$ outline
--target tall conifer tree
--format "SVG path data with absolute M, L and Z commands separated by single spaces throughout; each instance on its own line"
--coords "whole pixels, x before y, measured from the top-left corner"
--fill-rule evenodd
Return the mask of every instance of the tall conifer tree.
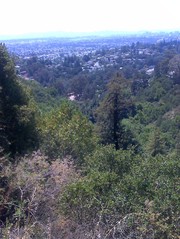
M 100 104 L 96 112 L 97 114 L 97 129 L 101 137 L 102 141 L 102 143 L 107 144 L 114 144 L 117 151 L 120 148 L 126 148 L 126 144 L 125 146 L 123 142 L 124 135 L 124 131 L 123 127 L 121 123 L 122 119 L 126 118 L 128 115 L 133 106 L 132 102 L 130 98 L 130 93 L 127 80 L 118 74 L 117 74 L 109 83 L 107 87 L 107 93 L 104 99 Z

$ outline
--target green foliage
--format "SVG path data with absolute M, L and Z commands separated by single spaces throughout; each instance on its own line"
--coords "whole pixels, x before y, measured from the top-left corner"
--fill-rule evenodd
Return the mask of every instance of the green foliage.
M 154 128 L 154 131 L 152 135 L 151 133 L 151 137 L 149 141 L 150 141 L 148 147 L 148 149 L 151 155 L 154 156 L 155 156 L 159 154 L 163 154 L 165 153 L 165 149 L 166 143 L 165 138 L 163 138 L 159 129 L 158 128 Z
M 37 143 L 37 137 L 35 127 L 35 107 L 32 99 L 31 99 L 27 89 L 23 88 L 22 84 L 19 81 L 15 73 L 13 62 L 10 58 L 4 45 L 0 45 L 0 90 L 1 88 L 0 95 L 0 106 L 1 112 L 0 117 L 0 121 L 3 126 L 3 132 L 6 138 L 9 143 L 4 148 L 7 152 L 10 151 L 13 155 L 16 153 L 22 153 L 26 151 L 30 148 L 31 149 L 35 147 Z
M 149 82 L 150 85 L 144 89 L 139 92 L 138 98 L 143 101 L 145 100 L 149 102 L 157 102 L 164 97 L 167 93 L 167 92 L 173 88 L 173 81 L 169 78 L 168 77 L 163 75 L 164 76 L 162 76 L 158 78 L 151 79 Z
M 179 207 L 179 198 L 178 194 L 179 188 L 178 182 L 180 166 L 179 163 L 179 156 L 166 156 L 168 157 L 157 156 L 156 158 L 150 157 L 145 160 L 141 159 L 138 164 L 134 165 L 130 174 L 125 177 L 120 187 L 124 192 L 126 196 L 127 200 L 126 207 L 136 211 L 145 210 L 146 214 L 154 213 L 157 215 L 156 222 L 158 225 L 158 220 L 162 225 L 166 225 L 165 234 L 167 235 L 172 234 L 169 238 L 173 238 L 173 234 L 176 235 L 177 229 L 177 222 Z M 157 234 L 161 232 L 162 228 L 159 228 Z M 150 224 L 153 222 L 149 221 L 147 222 Z M 154 224 L 150 226 L 152 226 L 156 229 Z M 164 217 L 164 223 L 162 222 Z M 166 238 L 164 235 L 162 238 Z M 152 210 L 151 212 L 147 210 Z
M 84 166 L 85 168 L 84 170 L 88 173 L 95 172 L 93 171 L 100 172 L 112 172 L 117 174 L 118 178 L 124 177 L 123 176 L 123 174 L 128 172 L 131 166 L 132 161 L 133 159 L 132 154 L 133 156 L 133 151 L 129 150 L 125 151 L 126 150 L 115 150 L 115 149 L 112 144 L 107 146 L 100 146 L 95 149 L 97 150 L 94 150 L 92 155 L 86 157 Z
M 64 193 L 60 203 L 61 203 L 63 212 L 69 217 L 71 217 L 76 221 L 81 223 L 84 221 L 90 223 L 92 219 L 97 220 L 100 215 L 105 218 L 111 215 L 117 208 L 117 197 L 119 193 L 116 189 L 124 175 L 128 173 L 131 167 L 133 159 L 133 154 L 131 151 L 115 150 L 113 146 L 101 146 L 95 150 L 92 156 L 87 156 L 83 165 L 84 171 L 83 173 L 85 176 L 74 183 L 69 185 Z
M 122 119 L 127 117 L 129 112 L 132 110 L 133 106 L 132 102 L 133 101 L 129 100 L 130 94 L 128 87 L 128 82 L 117 74 L 113 79 L 109 82 L 107 92 L 105 97 L 98 108 L 96 112 L 97 116 L 97 131 L 99 134 L 101 138 L 102 143 L 105 144 L 114 144 L 114 145 L 116 149 L 123 148 L 127 149 L 127 145 L 124 141 L 124 131 L 121 123 Z
M 22 78 L 21 82 L 23 86 L 27 87 L 30 91 L 30 93 L 33 97 L 37 105 L 38 105 L 39 111 L 43 112 L 41 113 L 48 112 L 59 105 L 62 100 L 62 99 L 58 94 L 57 90 L 54 88 L 47 87 L 43 87 L 40 83 L 34 80 L 23 81 L 25 80 L 23 79 Z
M 122 73 L 133 81 L 132 88 L 134 95 L 134 104 L 132 101 L 129 81 L 118 75 L 113 78 L 114 68 L 100 72 L 80 74 L 81 64 L 78 58 L 74 56 L 65 58 L 63 65 L 52 68 L 52 62 L 46 62 L 34 57 L 26 61 L 24 66 L 28 73 L 46 86 L 50 85 L 55 87 L 43 87 L 35 81 L 25 81 L 16 77 L 14 66 L 4 46 L 0 44 L 0 220 L 3 224 L 3 236 L 7 238 L 93 238 L 98 237 L 110 239 L 115 238 L 135 238 L 174 239 L 179 238 L 179 176 L 180 172 L 179 155 L 180 129 L 179 104 L 180 100 L 179 75 L 179 58 L 173 46 L 179 47 L 176 42 L 167 44 L 165 42 L 145 47 L 149 50 L 150 55 L 139 55 L 139 49 L 143 48 L 143 44 L 139 43 L 128 46 L 122 47 L 121 53 L 129 53 L 128 57 L 135 57 L 133 64 L 125 63 L 123 54 L 118 61 L 123 66 Z M 16 153 L 24 153 L 37 146 L 40 139 L 40 148 L 46 156 L 37 151 L 32 156 L 20 157 L 12 162 L 12 158 L 4 157 L 5 153 L 15 157 Z M 72 92 L 76 98 L 75 103 L 63 100 L 59 97 Z M 147 76 L 146 67 L 155 64 L 155 75 Z M 75 104 L 80 106 L 82 111 L 90 117 L 95 126 L 82 114 Z M 84 56 L 82 60 L 88 62 L 91 56 Z M 96 121 L 94 119 L 93 112 L 96 108 Z M 95 54 L 105 55 L 105 50 Z M 98 135 L 103 145 L 99 144 Z M 36 126 L 39 133 L 37 138 Z M 105 84 L 108 88 L 105 93 Z M 64 69 L 67 74 L 63 75 Z M 155 52 L 155 56 L 150 53 Z
M 172 73 L 172 75 L 173 79 L 176 84 L 180 84 L 180 79 L 179 81 L 180 77 L 180 55 L 178 54 L 176 54 L 169 62 L 169 69 Z
M 44 117 L 44 114 L 39 127 L 41 138 L 41 148 L 46 154 L 52 158 L 55 157 L 61 157 L 70 156 L 79 163 L 80 163 L 87 154 L 91 153 L 96 146 L 97 141 L 93 132 L 93 125 L 88 121 L 86 117 L 83 116 L 71 102 L 65 101 L 60 105 L 60 107 L 48 113 Z
M 142 157 L 138 155 L 129 154 L 129 152 L 119 151 L 119 152 L 108 146 L 96 151 L 92 158 L 88 156 L 87 161 L 90 165 L 88 168 L 86 176 L 74 183 L 68 186 L 64 194 L 61 202 L 63 211 L 68 216 L 81 223 L 85 220 L 88 224 L 92 219 L 97 221 L 100 215 L 108 225 L 109 220 L 112 222 L 118 220 L 117 218 L 129 217 L 130 213 L 133 219 L 131 231 L 137 230 L 136 233 L 148 235 L 153 233 L 148 230 L 149 226 L 154 232 L 155 238 L 175 238 L 178 234 L 179 196 L 178 197 L 179 187 L 178 183 L 180 168 L 179 159 L 178 155 L 164 156 L 159 155 L 155 157 L 147 156 Z M 138 226 L 135 224 L 138 219 Z M 144 228 L 142 233 L 141 228 Z
M 112 172 L 105 172 L 101 173 L 95 172 L 73 184 L 69 185 L 65 191 L 63 196 L 60 202 L 61 203 L 63 212 L 69 217 L 70 217 L 77 222 L 81 223 L 85 221 L 91 223 L 93 217 L 97 221 L 98 216 L 103 213 L 108 213 L 108 211 L 113 210 L 114 203 L 113 196 L 113 190 L 112 186 L 117 179 L 117 175 Z

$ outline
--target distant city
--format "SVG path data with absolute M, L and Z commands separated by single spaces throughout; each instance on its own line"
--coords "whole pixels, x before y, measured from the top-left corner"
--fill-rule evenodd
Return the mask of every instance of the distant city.
M 45 61 L 49 60 L 52 63 L 48 65 L 49 68 L 54 67 L 60 67 L 65 64 L 65 59 L 68 57 L 76 57 L 76 67 L 78 66 L 81 71 L 89 71 L 102 70 L 108 67 L 117 65 L 121 68 L 127 63 L 132 63 L 136 60 L 142 61 L 142 55 L 155 55 L 156 53 L 144 46 L 139 48 L 138 53 L 135 60 L 133 53 L 126 50 L 122 52 L 121 46 L 129 46 L 134 43 L 140 42 L 144 44 L 147 43 L 151 44 L 163 41 L 171 41 L 180 39 L 180 32 L 170 32 L 166 33 L 162 32 L 145 32 L 129 34 L 115 34 L 115 32 L 102 32 L 95 36 L 86 34 L 79 36 L 75 34 L 70 36 L 65 35 L 60 37 L 60 34 L 55 37 L 44 37 L 25 39 L 21 39 L 5 40 L 3 41 L 6 45 L 9 51 L 23 61 L 35 56 L 39 59 Z M 20 75 L 27 78 L 32 78 L 25 70 L 21 68 L 21 64 L 17 64 L 16 68 L 19 74 Z M 146 69 L 147 74 L 152 74 L 154 65 Z

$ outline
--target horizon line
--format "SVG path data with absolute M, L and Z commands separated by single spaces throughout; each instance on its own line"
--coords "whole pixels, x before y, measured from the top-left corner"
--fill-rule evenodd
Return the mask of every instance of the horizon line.
M 163 30 L 165 29 L 160 29 L 158 30 L 141 30 L 127 31 L 121 30 L 123 31 L 117 30 L 107 30 L 91 31 L 87 32 L 79 31 L 54 31 L 38 32 L 34 32 L 15 34 L 8 34 L 0 35 L 0 40 L 16 40 L 27 39 L 46 38 L 67 38 L 80 37 L 97 36 L 101 36 L 124 35 L 135 35 L 137 34 L 142 35 L 145 33 L 150 33 L 148 34 L 154 33 L 152 34 L 164 33 L 168 34 L 169 33 L 180 33 L 180 30 L 175 29 Z

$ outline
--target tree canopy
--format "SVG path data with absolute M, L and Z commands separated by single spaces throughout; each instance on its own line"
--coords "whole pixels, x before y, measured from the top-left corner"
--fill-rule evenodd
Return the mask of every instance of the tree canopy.
M 121 122 L 123 119 L 128 117 L 133 110 L 133 104 L 131 99 L 130 88 L 127 80 L 118 74 L 108 83 L 107 87 L 107 91 L 105 96 L 97 110 L 96 112 L 97 124 L 97 130 L 101 137 L 102 142 L 105 144 L 114 144 L 114 145 L 117 150 L 121 148 L 127 148 L 127 145 L 124 139 L 125 139 L 125 132 Z
M 0 108 L 1 112 L 0 116 L 1 128 L 3 132 L 2 137 L 6 139 L 6 145 L 2 144 L 2 146 L 7 152 L 11 152 L 12 155 L 25 152 L 29 148 L 33 148 L 36 146 L 37 142 L 35 126 L 35 108 L 28 92 L 22 85 L 17 77 L 15 73 L 15 69 L 14 64 L 7 51 L 6 47 L 2 43 L 0 46 Z

